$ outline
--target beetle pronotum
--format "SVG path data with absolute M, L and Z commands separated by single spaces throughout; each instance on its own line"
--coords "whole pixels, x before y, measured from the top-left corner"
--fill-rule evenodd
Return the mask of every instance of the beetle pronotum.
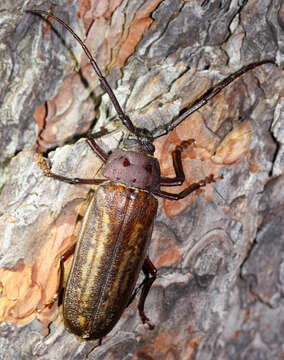
M 187 111 L 164 126 L 157 127 L 150 133 L 147 129 L 136 127 L 122 109 L 106 79 L 102 74 L 96 62 L 83 42 L 68 25 L 54 15 L 40 10 L 32 10 L 31 12 L 50 16 L 63 25 L 81 45 L 98 77 L 102 86 L 109 96 L 121 121 L 128 131 L 120 148 L 116 150 L 109 156 L 96 144 L 94 135 L 87 139 L 89 146 L 105 164 L 103 175 L 105 179 L 92 179 L 70 178 L 51 172 L 43 158 L 39 163 L 46 176 L 72 184 L 83 184 L 98 185 L 97 191 L 90 196 L 76 244 L 64 254 L 60 264 L 63 272 L 63 261 L 76 250 L 64 294 L 63 305 L 63 316 L 66 327 L 81 338 L 88 339 L 101 339 L 113 328 L 126 308 L 141 288 L 141 292 L 138 307 L 142 322 L 154 328 L 144 312 L 145 299 L 156 277 L 156 269 L 146 254 L 151 236 L 158 203 L 155 196 L 173 200 L 181 199 L 193 192 L 221 178 L 210 175 L 176 194 L 162 191 L 160 186 L 177 186 L 182 184 L 185 179 L 181 158 L 182 150 L 195 142 L 192 138 L 181 143 L 172 153 L 173 165 L 176 175 L 173 179 L 160 176 L 159 162 L 153 155 L 155 150 L 153 140 L 168 133 L 190 115 L 199 109 L 228 85 L 243 74 L 261 65 L 274 62 L 270 59 L 248 65 L 231 75 L 198 99 Z M 142 269 L 146 278 L 134 291 L 138 276 Z

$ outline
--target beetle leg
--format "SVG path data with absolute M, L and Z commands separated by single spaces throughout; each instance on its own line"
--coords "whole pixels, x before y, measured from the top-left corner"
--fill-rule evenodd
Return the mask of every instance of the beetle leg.
M 138 288 L 142 287 L 142 291 L 139 299 L 138 308 L 140 317 L 144 325 L 145 322 L 152 331 L 154 329 L 154 325 L 150 322 L 149 318 L 145 315 L 144 308 L 146 298 L 152 285 L 156 279 L 157 275 L 157 270 L 151 261 L 148 257 L 145 258 L 142 269 L 144 273 L 145 277 L 140 287 Z
M 76 243 L 74 243 L 60 258 L 60 274 L 59 283 L 57 291 L 51 299 L 46 303 L 42 306 L 42 308 L 37 310 L 37 312 L 40 312 L 47 307 L 51 308 L 51 307 L 58 299 L 58 306 L 60 305 L 62 298 L 63 293 L 64 275 L 64 262 L 74 253 L 76 245 Z
M 85 199 L 80 207 L 74 231 L 72 236 L 71 247 L 64 252 L 60 257 L 60 276 L 58 289 L 56 294 L 58 299 L 59 299 L 59 303 L 61 303 L 61 298 L 63 294 L 64 280 L 64 274 L 65 270 L 64 267 L 64 263 L 70 256 L 74 254 L 76 246 L 76 242 L 80 231 L 81 230 L 83 218 L 86 212 L 86 210 L 91 199 L 94 195 L 94 191 L 91 190 L 88 194 L 87 198 Z
M 193 139 L 189 139 L 187 140 L 182 142 L 180 145 L 176 146 L 175 150 L 172 152 L 172 156 L 173 164 L 176 176 L 175 178 L 171 178 L 163 177 L 160 178 L 160 186 L 177 186 L 182 185 L 185 179 L 181 158 L 181 154 L 184 149 L 193 144 L 195 144 L 195 140 Z
M 61 302 L 61 297 L 63 288 L 64 278 L 64 262 L 74 253 L 76 244 L 75 242 L 60 258 L 60 272 L 59 283 L 57 291 L 52 298 L 47 301 L 40 309 L 37 309 L 37 312 L 40 313 L 46 308 L 51 308 L 54 303 L 58 300 L 58 302 Z
M 149 258 L 150 257 L 146 257 L 142 269 L 144 273 L 145 277 L 141 284 L 136 288 L 131 297 L 128 303 L 127 307 L 131 304 L 137 295 L 141 288 L 142 288 L 142 292 L 139 299 L 138 308 L 140 317 L 143 323 L 147 323 L 147 324 L 151 330 L 154 329 L 154 325 L 150 322 L 149 318 L 145 315 L 144 308 L 146 298 L 153 283 L 156 279 L 157 275 L 157 270 Z M 149 275 L 150 273 L 151 277 Z
M 72 184 L 89 184 L 93 185 L 100 184 L 106 181 L 105 179 L 90 179 L 74 178 L 70 178 L 60 175 L 53 173 L 48 166 L 46 161 L 43 157 L 42 154 L 39 154 L 39 159 L 37 163 L 43 171 L 45 176 L 50 177 L 52 177 L 58 180 L 66 182 Z M 107 162 L 108 156 L 100 146 L 96 144 L 95 140 L 94 139 L 102 136 L 107 134 L 108 133 L 106 129 L 105 129 L 93 134 L 87 138 L 87 143 L 96 154 L 105 164 L 106 160 Z
M 64 279 L 64 263 L 70 256 L 74 254 L 76 246 L 76 243 L 74 243 L 60 258 L 60 277 L 59 284 L 57 292 L 57 297 L 59 301 L 59 305 L 61 304 L 62 300 Z
M 42 154 L 37 154 L 39 155 L 39 159 L 37 163 L 42 170 L 45 176 L 54 178 L 61 181 L 66 182 L 70 184 L 86 184 L 95 185 L 100 184 L 106 181 L 106 179 L 92 179 L 72 178 L 67 177 L 57 174 L 53 173 L 50 169 L 47 164 L 46 159 L 44 159 Z
M 58 255 L 55 260 L 55 263 L 59 264 L 60 273 L 58 287 L 56 292 L 53 297 L 46 302 L 40 309 L 37 309 L 37 312 L 41 312 L 47 307 L 51 307 L 58 299 L 60 303 L 61 298 L 62 292 L 64 285 L 64 262 L 74 253 L 76 245 L 77 238 L 81 228 L 84 215 L 86 211 L 89 202 L 91 198 L 94 194 L 94 191 L 90 191 L 86 199 L 82 204 L 79 211 L 74 231 L 71 240 L 71 246 L 65 252 Z
M 97 144 L 94 139 L 97 138 L 101 137 L 107 134 L 108 134 L 108 132 L 105 128 L 100 131 L 90 135 L 87 139 L 87 142 L 88 144 L 91 148 L 104 163 L 106 163 L 108 156 L 102 148 L 98 145 Z
M 206 177 L 198 182 L 193 184 L 189 185 L 190 186 L 177 194 L 170 193 L 163 191 L 158 191 L 154 192 L 154 194 L 163 198 L 171 200 L 177 200 L 185 198 L 187 196 L 193 192 L 200 189 L 200 188 L 205 186 L 208 184 L 213 183 L 224 178 L 223 177 L 222 175 L 215 178 L 212 173 L 210 176 Z

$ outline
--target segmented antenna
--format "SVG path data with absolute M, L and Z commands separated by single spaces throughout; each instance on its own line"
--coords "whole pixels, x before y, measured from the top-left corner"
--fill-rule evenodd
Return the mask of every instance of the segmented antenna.
M 36 14 L 45 15 L 54 19 L 65 27 L 72 35 L 78 42 L 81 46 L 88 58 L 99 79 L 102 86 L 108 94 L 120 119 L 129 131 L 135 134 L 136 133 L 136 129 L 129 117 L 125 114 L 105 77 L 103 76 L 101 71 L 98 65 L 87 47 L 81 39 L 64 21 L 57 17 L 53 14 L 49 12 L 41 10 L 30 10 L 28 11 Z

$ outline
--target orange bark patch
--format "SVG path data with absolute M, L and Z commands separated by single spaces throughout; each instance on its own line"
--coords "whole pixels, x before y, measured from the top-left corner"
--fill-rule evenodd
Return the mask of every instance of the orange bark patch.
M 40 131 L 38 140 L 39 150 L 46 151 L 50 145 L 54 146 L 73 136 L 76 133 L 84 135 L 91 125 L 91 119 L 86 121 L 82 120 L 78 125 L 76 121 L 77 117 L 81 115 L 85 106 L 87 116 L 94 116 L 94 112 L 92 108 L 92 104 L 81 105 L 77 97 L 84 92 L 89 92 L 84 87 L 78 74 L 73 74 L 65 79 L 57 95 L 52 99 L 47 102 L 47 106 L 43 105 L 36 109 L 34 116 L 39 126 Z
M 1 294 L 0 303 L 0 321 L 7 321 L 21 325 L 25 324 L 32 320 L 35 316 L 35 312 L 37 304 L 40 298 L 40 287 L 32 281 L 32 267 L 26 264 L 22 264 L 13 270 L 0 268 L 0 275 Z
M 36 120 L 38 127 L 40 133 L 44 126 L 44 120 L 47 114 L 46 112 L 46 108 L 44 104 L 43 104 L 36 109 L 34 113 L 34 117 Z
M 251 129 L 249 121 L 246 121 L 236 126 L 224 139 L 220 145 L 217 149 L 216 154 L 211 158 L 214 162 L 225 165 L 231 165 L 236 162 L 240 160 L 247 151 L 248 146 L 251 140 L 252 129 Z
M 14 324 L 20 325 L 24 325 L 37 318 L 43 323 L 43 335 L 48 335 L 48 324 L 53 320 L 57 307 L 57 302 L 53 300 L 58 290 L 60 272 L 59 263 L 60 257 L 70 245 L 69 244 L 76 218 L 76 213 L 70 213 L 61 215 L 54 225 L 54 230 L 51 234 L 48 241 L 44 244 L 37 258 L 35 263 L 31 265 L 23 263 L 13 270 L 0 268 L 0 288 L 1 292 L 0 303 L 0 321 L 7 321 Z M 52 303 L 50 307 L 45 305 Z
M 182 255 L 179 250 L 173 247 L 169 247 L 167 250 L 160 255 L 155 263 L 156 267 L 169 266 L 171 266 L 177 263 L 182 259 Z
M 174 332 L 165 331 L 160 333 L 146 346 L 139 352 L 135 355 L 133 359 L 136 360 L 143 358 L 147 359 L 149 358 L 158 360 L 163 359 L 178 359 L 178 351 L 176 343 L 177 340 L 176 335 Z
M 83 19 L 84 23 L 84 27 L 86 31 L 88 30 L 91 23 L 93 22 L 94 18 L 98 18 L 103 17 L 108 20 L 110 19 L 113 13 L 117 7 L 121 4 L 122 0 L 107 0 L 109 1 L 101 0 L 95 1 L 87 0 L 83 0 L 80 4 L 78 13 L 77 14 L 78 17 Z
M 183 343 L 184 341 L 184 335 L 179 334 L 173 328 L 172 331 L 167 331 L 159 333 L 152 341 L 134 356 L 133 360 L 146 359 L 153 359 L 157 360 L 172 359 L 179 359 L 181 358 L 189 360 L 192 359 L 201 340 L 195 336 L 191 335 L 189 340 L 187 341 L 185 349 L 183 353 L 181 353 L 178 344 Z
M 189 360 L 193 359 L 199 344 L 200 344 L 202 339 L 197 337 L 192 336 L 187 342 L 185 346 L 185 349 L 183 354 L 183 358 Z
M 136 13 L 134 17 L 129 26 L 125 28 L 121 36 L 121 40 L 119 44 L 119 49 L 116 56 L 113 59 L 111 66 L 117 65 L 120 69 L 124 65 L 129 56 L 133 53 L 136 47 L 140 41 L 142 37 L 144 32 L 149 28 L 153 21 L 149 15 L 155 10 L 162 0 L 148 0 Z
M 160 240 L 151 244 L 151 258 L 157 268 L 164 266 L 172 266 L 177 263 L 182 259 L 182 253 L 181 253 L 176 245 L 176 243 L 172 237 L 165 234 L 161 232 L 160 234 L 158 230 L 157 238 Z

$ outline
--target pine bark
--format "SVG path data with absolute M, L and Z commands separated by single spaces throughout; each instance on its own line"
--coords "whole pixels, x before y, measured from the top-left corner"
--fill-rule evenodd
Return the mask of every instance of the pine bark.
M 158 277 L 146 301 L 145 311 L 156 327 L 152 331 L 141 324 L 135 302 L 125 310 L 123 317 L 99 347 L 94 349 L 95 343 L 82 343 L 64 328 L 61 307 L 55 303 L 52 308 L 37 312 L 56 294 L 59 278 L 59 256 L 70 247 L 80 208 L 89 191 L 89 186 L 70 185 L 45 177 L 37 163 L 38 150 L 50 159 L 53 171 L 71 177 L 100 177 L 102 163 L 80 138 L 106 127 L 112 132 L 99 141 L 107 153 L 118 147 L 124 129 L 79 44 L 56 22 L 45 23 L 38 15 L 25 12 L 30 9 L 49 9 L 46 1 L 33 0 L 1 1 L 0 8 L 0 158 L 1 168 L 0 187 L 0 286 L 0 359 L 84 359 L 90 351 L 89 359 L 207 359 L 279 359 L 283 356 L 284 290 L 284 217 L 284 116 L 283 43 L 284 6 L 281 0 L 211 1 L 143 0 L 60 0 L 50 8 L 83 38 L 111 85 L 122 107 L 136 125 L 150 130 L 167 123 L 184 111 L 207 90 L 244 65 L 266 59 L 273 59 L 276 64 L 263 65 L 237 80 L 167 135 L 155 141 L 156 151 L 155 156 L 159 159 L 163 176 L 174 176 L 171 153 L 182 141 L 194 138 L 197 145 L 184 151 L 182 157 L 186 178 L 185 186 L 212 173 L 216 176 L 223 175 L 224 179 L 181 201 L 159 200 L 159 209 L 148 254 L 158 270 Z M 169 188 L 171 192 L 180 192 L 181 188 Z

